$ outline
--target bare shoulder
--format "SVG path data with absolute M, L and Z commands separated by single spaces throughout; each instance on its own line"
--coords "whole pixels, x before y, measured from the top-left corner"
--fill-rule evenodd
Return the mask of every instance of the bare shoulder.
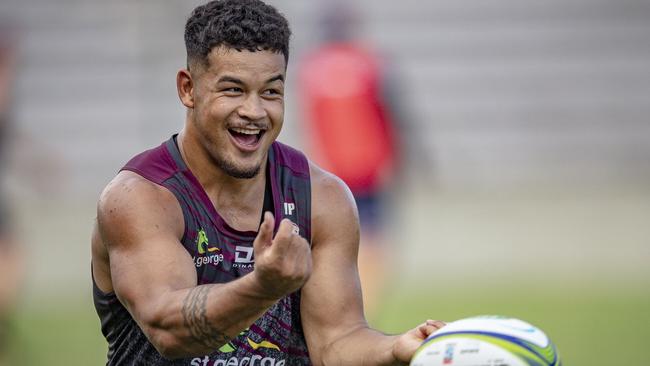
M 325 364 L 330 354 L 331 345 L 354 329 L 365 323 L 357 267 L 359 240 L 359 225 L 357 209 L 352 195 L 346 184 L 338 177 L 310 163 L 312 194 L 312 247 L 313 269 L 311 276 L 302 290 L 301 313 L 305 335 L 312 359 L 317 364 Z M 342 359 L 338 358 L 332 363 L 341 363 Z
M 174 196 L 165 188 L 148 180 L 136 173 L 129 171 L 121 171 L 117 176 L 110 181 L 101 194 L 98 205 L 98 209 L 112 208 L 113 206 L 127 204 L 130 202 L 135 203 L 131 201 L 140 198 L 143 200 L 153 199 L 155 201 L 160 200 L 167 201 Z
M 123 275 L 128 272 L 125 268 L 138 268 L 133 264 L 147 257 L 179 254 L 177 243 L 183 234 L 184 224 L 182 210 L 174 195 L 165 188 L 154 183 L 133 172 L 123 170 L 109 183 L 100 196 L 97 208 L 97 218 L 92 236 L 92 253 L 93 275 L 97 286 L 104 292 L 116 291 L 120 295 L 120 288 L 123 295 L 136 281 L 132 279 L 142 275 Z M 124 281 L 117 281 L 120 274 Z
M 359 223 L 357 210 L 353 195 L 347 186 L 340 178 L 333 174 L 326 171 L 310 161 L 310 170 L 312 193 L 312 228 L 313 236 L 312 238 L 315 244 L 323 240 L 325 236 L 329 236 L 336 232 L 354 236 L 358 236 L 358 229 Z
M 173 194 L 165 188 L 148 180 L 137 174 L 129 171 L 122 171 L 108 184 L 100 196 L 97 207 L 98 224 L 103 235 L 105 229 L 120 228 L 133 224 L 150 222 L 160 229 L 169 229 L 181 236 L 184 228 L 181 208 Z

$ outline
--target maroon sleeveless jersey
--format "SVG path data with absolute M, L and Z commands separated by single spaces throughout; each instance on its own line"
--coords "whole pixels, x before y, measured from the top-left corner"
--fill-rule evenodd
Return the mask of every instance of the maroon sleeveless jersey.
M 114 293 L 104 293 L 94 285 L 94 304 L 102 324 L 102 331 L 109 344 L 107 365 L 261 366 L 311 365 L 300 319 L 300 291 L 296 292 L 280 300 L 241 334 L 219 349 L 207 355 L 178 360 L 167 360 L 159 354 L 118 299 Z M 144 152 L 134 157 L 123 169 L 135 172 L 147 179 L 166 188 L 176 196 L 184 216 L 185 229 L 181 242 L 192 258 L 197 272 L 198 284 L 225 283 L 250 273 L 254 267 L 253 242 L 257 232 L 235 230 L 227 224 L 215 209 L 199 182 L 182 160 L 174 136 L 158 147 Z M 282 218 L 288 218 L 297 224 L 300 233 L 309 243 L 311 236 L 311 194 L 308 162 L 302 153 L 278 142 L 274 142 L 268 152 L 267 196 L 272 197 L 272 209 L 276 218 L 276 231 Z

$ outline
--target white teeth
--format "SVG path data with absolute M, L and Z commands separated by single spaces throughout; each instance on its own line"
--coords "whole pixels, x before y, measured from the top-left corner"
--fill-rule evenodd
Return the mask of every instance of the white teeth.
M 260 133 L 262 131 L 259 129 L 250 129 L 236 128 L 232 128 L 230 129 L 238 133 L 249 135 L 255 135 Z

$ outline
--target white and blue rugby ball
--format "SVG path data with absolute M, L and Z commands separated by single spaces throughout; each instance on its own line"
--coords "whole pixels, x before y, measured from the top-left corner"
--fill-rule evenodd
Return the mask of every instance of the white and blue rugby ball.
M 410 366 L 561 366 L 560 358 L 557 349 L 544 332 L 528 323 L 518 319 L 496 316 L 480 316 L 453 321 L 427 338 L 418 349 L 411 361 Z

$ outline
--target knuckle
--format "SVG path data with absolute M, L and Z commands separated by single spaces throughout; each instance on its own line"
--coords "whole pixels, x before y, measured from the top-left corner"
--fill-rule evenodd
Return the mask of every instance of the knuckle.
M 279 231 L 286 231 L 290 226 L 290 220 L 286 218 L 284 218 L 280 223 L 279 227 Z
M 282 243 L 286 242 L 290 240 L 290 236 L 286 231 L 280 230 L 276 233 L 275 240 Z

